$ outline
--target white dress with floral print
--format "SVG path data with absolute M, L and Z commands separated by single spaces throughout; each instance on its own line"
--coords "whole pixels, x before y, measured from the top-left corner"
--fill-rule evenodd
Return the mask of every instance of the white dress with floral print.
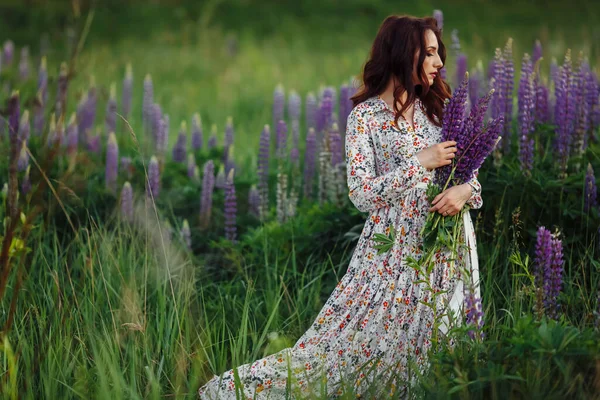
M 357 105 L 348 117 L 345 141 L 347 176 L 350 199 L 357 209 L 369 214 L 347 270 L 311 326 L 292 347 L 237 368 L 245 399 L 285 399 L 287 385 L 304 394 L 326 392 L 329 399 L 342 394 L 341 380 L 360 394 L 375 378 L 379 382 L 404 373 L 409 357 L 423 370 L 428 366 L 426 355 L 430 347 L 433 328 L 433 310 L 420 302 L 431 302 L 431 294 L 423 283 L 413 283 L 424 278 L 406 263 L 407 255 L 419 260 L 422 254 L 420 232 L 430 208 L 424 189 L 433 178 L 436 171 L 423 168 L 416 156 L 417 152 L 441 141 L 441 129 L 428 120 L 422 102 L 416 99 L 414 110 L 414 129 L 404 118 L 399 119 L 400 127 L 395 126 L 393 110 L 377 95 Z M 470 253 L 459 252 L 457 266 L 450 268 L 450 252 L 437 252 L 429 282 L 436 291 L 448 291 L 437 296 L 438 313 L 449 308 L 457 314 L 472 282 L 479 297 L 479 284 L 475 237 L 469 212 L 464 212 L 464 228 L 461 237 L 470 248 Z M 198 391 L 201 399 L 236 399 L 233 369 L 219 376 L 215 376 Z M 378 256 L 372 236 L 376 233 L 389 234 L 392 225 L 397 232 L 396 242 L 390 251 Z M 476 175 L 469 183 L 473 188 L 473 194 L 466 204 L 475 209 L 482 207 L 481 188 Z M 466 278 L 458 266 L 466 267 L 471 273 L 469 285 L 464 282 Z M 398 390 L 403 387 L 401 382 L 392 381 Z M 327 376 L 327 386 L 322 386 L 322 376 Z M 440 329 L 444 334 L 449 328 L 443 324 Z

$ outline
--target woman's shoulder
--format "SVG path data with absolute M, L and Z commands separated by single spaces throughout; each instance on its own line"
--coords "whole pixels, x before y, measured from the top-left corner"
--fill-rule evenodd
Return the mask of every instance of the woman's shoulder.
M 350 117 L 363 117 L 368 114 L 370 115 L 374 115 L 379 112 L 383 111 L 386 107 L 385 102 L 376 95 L 365 100 L 359 103 L 351 109 Z

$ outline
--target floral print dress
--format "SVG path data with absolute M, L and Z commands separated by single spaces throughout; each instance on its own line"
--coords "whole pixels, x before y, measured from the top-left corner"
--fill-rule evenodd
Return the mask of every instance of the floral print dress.
M 420 230 L 424 224 L 430 205 L 425 192 L 426 185 L 434 178 L 435 171 L 424 168 L 415 156 L 417 152 L 441 141 L 441 129 L 428 120 L 422 102 L 417 98 L 414 109 L 414 128 L 401 117 L 397 127 L 394 122 L 394 112 L 378 95 L 357 105 L 348 116 L 345 147 L 349 198 L 358 210 L 369 214 L 347 270 L 311 326 L 293 347 L 237 368 L 237 373 L 242 386 L 237 389 L 247 399 L 285 399 L 288 386 L 304 395 L 337 397 L 343 392 L 341 381 L 359 394 L 375 379 L 379 382 L 388 382 L 393 391 L 406 389 L 403 384 L 394 380 L 398 376 L 408 380 L 406 373 L 409 357 L 423 371 L 428 365 L 426 358 L 433 332 L 433 310 L 420 302 L 431 302 L 431 294 L 423 283 L 413 283 L 425 277 L 406 264 L 407 255 L 419 259 L 422 255 Z M 469 288 L 474 285 L 479 296 L 476 244 L 469 212 L 465 212 L 462 238 L 470 247 L 470 252 L 459 251 L 457 266 L 451 268 L 449 251 L 435 254 L 435 266 L 429 278 L 430 283 L 436 291 L 448 291 L 435 298 L 439 310 L 451 308 L 457 313 Z M 215 376 L 198 390 L 201 399 L 236 399 L 233 369 L 219 376 Z M 377 233 L 389 235 L 391 225 L 397 230 L 396 242 L 391 250 L 378 256 L 372 236 Z M 482 207 L 481 188 L 476 175 L 471 181 L 472 195 L 466 205 L 475 209 Z M 465 283 L 466 276 L 458 266 L 466 266 L 471 282 Z M 449 328 L 444 325 L 440 329 L 444 334 Z

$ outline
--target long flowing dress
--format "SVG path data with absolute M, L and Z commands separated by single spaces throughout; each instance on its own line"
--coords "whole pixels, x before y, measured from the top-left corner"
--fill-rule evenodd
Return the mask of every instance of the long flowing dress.
M 433 310 L 420 302 L 430 302 L 432 297 L 424 283 L 413 283 L 424 278 L 405 262 L 408 255 L 418 260 L 422 255 L 422 238 L 419 234 L 430 208 L 425 189 L 436 173 L 422 166 L 416 156 L 417 152 L 441 141 L 441 128 L 430 122 L 419 98 L 415 101 L 414 128 L 401 117 L 398 126 L 394 123 L 394 112 L 380 96 L 374 96 L 355 106 L 348 118 L 345 143 L 348 188 L 350 200 L 358 210 L 369 214 L 346 272 L 308 330 L 297 341 L 294 346 L 237 368 L 239 380 L 243 386 L 243 399 L 285 399 L 288 386 L 297 389 L 302 395 L 326 393 L 328 398 L 338 397 L 342 392 L 342 382 L 359 394 L 376 378 L 378 383 L 390 378 L 390 387 L 400 390 L 407 387 L 394 380 L 406 372 L 409 357 L 422 372 L 428 365 L 426 357 L 433 331 Z M 438 310 L 452 310 L 458 313 L 470 288 L 475 288 L 475 293 L 479 298 L 479 282 L 476 245 L 471 218 L 468 211 L 463 216 L 464 228 L 460 235 L 469 248 L 460 250 L 455 264 L 450 264 L 450 250 L 436 253 L 434 267 L 428 281 L 436 291 L 446 291 L 437 297 Z M 233 368 L 220 376 L 215 376 L 199 389 L 200 399 L 236 399 Z M 396 242 L 389 252 L 378 255 L 372 238 L 375 233 L 389 234 L 391 225 L 397 230 Z M 482 207 L 481 188 L 476 175 L 469 183 L 473 189 L 467 204 L 473 210 Z M 440 330 L 444 335 L 448 330 L 448 318 L 444 316 Z M 461 266 L 471 274 L 461 274 Z

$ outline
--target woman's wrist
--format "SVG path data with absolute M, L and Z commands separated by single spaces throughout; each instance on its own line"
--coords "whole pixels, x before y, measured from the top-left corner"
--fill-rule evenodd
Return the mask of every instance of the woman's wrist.
M 473 196 L 474 192 L 474 188 L 469 183 L 465 183 L 461 185 L 465 188 L 464 190 L 465 194 L 465 198 L 467 201 Z

